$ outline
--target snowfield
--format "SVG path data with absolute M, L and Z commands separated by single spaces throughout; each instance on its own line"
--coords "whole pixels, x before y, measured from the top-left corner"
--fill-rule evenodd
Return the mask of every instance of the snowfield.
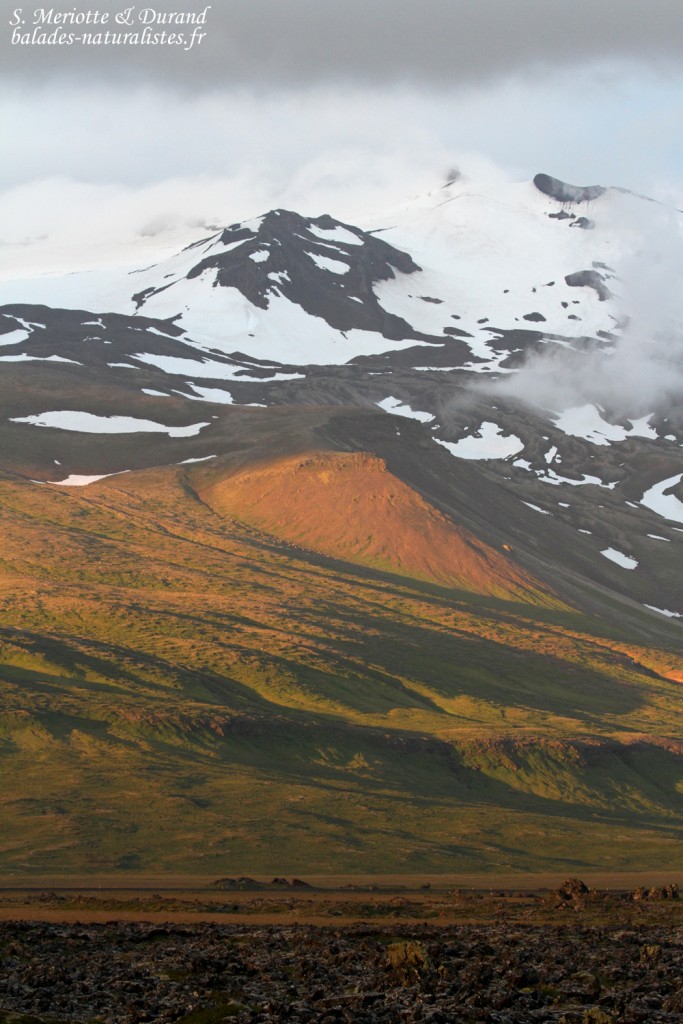
M 495 346 L 497 331 L 519 328 L 561 335 L 555 345 L 613 330 L 621 311 L 615 272 L 636 254 L 643 241 L 637 227 L 644 200 L 611 188 L 601 198 L 574 206 L 568 219 L 561 219 L 562 206 L 532 184 L 476 183 L 460 180 L 377 216 L 368 226 L 378 239 L 411 256 L 421 270 L 374 283 L 374 293 L 384 311 L 403 317 L 415 331 L 438 336 L 455 327 L 471 335 L 464 339 L 475 359 L 467 369 L 483 374 L 498 370 L 507 354 Z M 138 315 L 175 320 L 198 346 L 251 352 L 258 357 L 298 365 L 343 363 L 354 357 L 401 349 L 411 343 L 388 341 L 372 331 L 352 330 L 345 335 L 274 292 L 266 310 L 255 307 L 234 287 L 216 287 L 216 269 L 206 269 L 196 277 L 187 277 L 200 261 L 251 247 L 248 259 L 258 265 L 272 256 L 267 244 L 257 245 L 263 217 L 242 225 L 252 236 L 223 243 L 223 231 L 203 239 L 160 263 L 132 272 L 119 269 L 0 282 L 0 302 L 44 303 L 56 307 L 105 310 L 135 315 L 138 311 L 131 296 L 155 289 L 163 289 L 145 300 Z M 308 250 L 312 264 L 322 273 L 341 278 L 349 272 L 349 259 L 367 243 L 361 232 L 339 224 L 326 230 L 310 223 L 307 235 L 329 247 L 325 255 Z M 564 278 L 588 270 L 615 298 L 601 298 L 594 286 L 571 286 Z M 579 215 L 595 221 L 590 231 L 574 224 Z M 605 430 L 598 417 L 596 437 Z
M 38 427 L 51 428 L 77 432 L 94 433 L 121 433 L 154 432 L 166 433 L 170 437 L 187 437 L 197 435 L 204 427 L 209 426 L 209 422 L 202 422 L 183 427 L 173 427 L 147 420 L 126 416 L 102 416 L 84 412 L 70 410 L 66 411 L 58 410 L 22 417 L 10 418 L 10 422 L 29 424 Z
M 683 523 L 683 503 L 674 495 L 666 495 L 666 491 L 679 484 L 683 478 L 683 473 L 669 478 L 653 486 L 647 490 L 641 499 L 641 504 L 645 506 L 664 518 L 677 522 Z
M 503 428 L 494 422 L 484 421 L 476 433 L 465 437 L 456 442 L 449 442 L 434 437 L 435 442 L 446 448 L 453 455 L 459 458 L 479 460 L 502 459 L 508 458 L 522 451 L 524 447 L 523 442 L 515 435 L 503 436 Z
M 621 441 L 633 436 L 656 439 L 658 435 L 655 429 L 648 424 L 653 414 L 633 420 L 629 429 L 617 424 L 610 423 L 602 417 L 603 410 L 591 403 L 580 407 L 568 408 L 554 418 L 555 426 L 567 434 L 585 439 L 596 445 L 607 445 L 613 442 Z
M 379 407 L 389 413 L 415 419 L 424 423 L 432 422 L 435 418 L 431 413 L 413 410 L 410 405 L 402 403 L 396 398 L 390 396 L 376 403 Z

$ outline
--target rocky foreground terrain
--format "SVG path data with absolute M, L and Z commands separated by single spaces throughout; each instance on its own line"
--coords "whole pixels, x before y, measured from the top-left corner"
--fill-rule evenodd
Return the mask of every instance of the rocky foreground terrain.
M 436 1024 L 555 1021 L 559 1024 L 608 1024 L 683 1020 L 683 929 L 676 887 L 622 894 L 590 893 L 579 883 L 524 900 L 510 894 L 450 894 L 467 924 L 432 924 L 359 921 L 350 925 L 215 923 L 180 924 L 137 921 L 69 924 L 26 920 L 0 923 L 0 1021 L 27 1024 L 52 1020 L 125 1024 L 143 1021 L 213 1024 L 224 1021 L 251 1022 L 432 1022 Z

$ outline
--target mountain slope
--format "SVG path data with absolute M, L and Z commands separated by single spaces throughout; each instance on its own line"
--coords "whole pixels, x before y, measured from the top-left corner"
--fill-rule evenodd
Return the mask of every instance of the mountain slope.
M 681 737 L 676 726 L 682 663 L 672 650 L 634 643 L 628 632 L 597 631 L 591 616 L 464 593 L 309 553 L 217 515 L 195 496 L 205 488 L 208 467 L 201 465 L 114 477 L 83 489 L 51 488 L 4 480 L 2 512 L 7 544 L 2 563 L 2 744 L 3 818 L 10 824 L 0 854 L 4 870 L 155 868 L 221 871 L 293 869 L 382 870 L 551 867 L 635 865 L 646 843 L 660 861 L 676 867 L 680 840 Z
M 383 460 L 365 453 L 338 454 L 311 452 L 235 473 L 199 493 L 204 501 L 215 509 L 310 550 L 359 563 L 477 593 L 541 603 L 552 600 L 539 584 L 521 570 L 507 557 L 477 540 L 476 536 L 456 526 L 390 472 Z
M 683 505 L 680 317 L 669 211 L 617 189 L 578 188 L 540 174 L 533 183 L 493 187 L 460 180 L 361 226 L 279 210 L 218 232 L 154 267 L 2 284 L 0 315 L 0 513 L 5 541 L 0 557 L 3 816 L 10 826 L 0 847 L 0 865 L 9 870 L 95 867 L 214 871 L 512 869 L 679 865 L 682 776 L 680 719 Z

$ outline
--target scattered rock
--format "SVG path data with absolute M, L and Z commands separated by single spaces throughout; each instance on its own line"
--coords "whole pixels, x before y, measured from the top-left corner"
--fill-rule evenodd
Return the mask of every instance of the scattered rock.
M 641 964 L 645 966 L 650 967 L 657 965 L 661 958 L 662 951 L 660 946 L 656 944 L 641 946 L 639 959 Z
M 594 270 L 583 270 L 565 276 L 565 282 L 571 287 L 589 287 L 596 291 L 600 301 L 604 301 L 612 296 L 612 294 L 604 283 L 603 275 Z
M 614 925 L 587 925 L 580 922 L 543 925 L 471 924 L 432 926 L 419 924 L 291 925 L 106 923 L 73 925 L 16 921 L 0 922 L 0 1020 L 102 1021 L 108 1024 L 181 1024 L 277 1024 L 283 1020 L 293 1024 L 450 1024 L 456 1020 L 480 1024 L 645 1024 L 682 1021 L 681 948 L 669 921 L 678 908 L 654 904 L 640 914 L 638 927 L 616 930 Z M 560 888 L 569 894 L 563 902 L 585 897 L 583 883 L 571 878 Z M 619 896 L 626 914 L 634 913 L 633 904 Z M 661 922 L 642 924 L 648 914 Z
M 557 895 L 561 900 L 570 901 L 580 899 L 586 896 L 590 891 L 588 886 L 582 881 L 576 878 L 571 878 L 564 881 L 557 891 Z
M 648 889 L 642 886 L 635 889 L 632 895 L 632 899 L 638 903 L 645 900 L 658 901 L 669 899 L 679 899 L 679 886 L 675 883 L 670 883 L 660 887 L 652 887 Z
M 610 1014 L 597 1007 L 592 1007 L 584 1012 L 582 1024 L 613 1024 L 615 1018 Z
M 676 991 L 668 995 L 664 1000 L 662 1006 L 663 1010 L 670 1013 L 678 1013 L 683 1015 L 683 986 Z

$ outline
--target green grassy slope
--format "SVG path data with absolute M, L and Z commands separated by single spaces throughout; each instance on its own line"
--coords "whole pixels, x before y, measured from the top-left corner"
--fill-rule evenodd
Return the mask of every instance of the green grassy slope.
M 85 489 L 57 488 L 6 478 L 1 481 L 0 622 L 0 784 L 0 871 L 150 870 L 227 872 L 469 870 L 682 867 L 683 743 L 680 714 L 681 663 L 674 644 L 648 642 L 649 616 L 643 618 L 642 638 L 560 603 L 556 608 L 479 595 L 323 556 L 289 544 L 209 508 L 197 495 L 219 469 L 187 466 L 116 477 Z

